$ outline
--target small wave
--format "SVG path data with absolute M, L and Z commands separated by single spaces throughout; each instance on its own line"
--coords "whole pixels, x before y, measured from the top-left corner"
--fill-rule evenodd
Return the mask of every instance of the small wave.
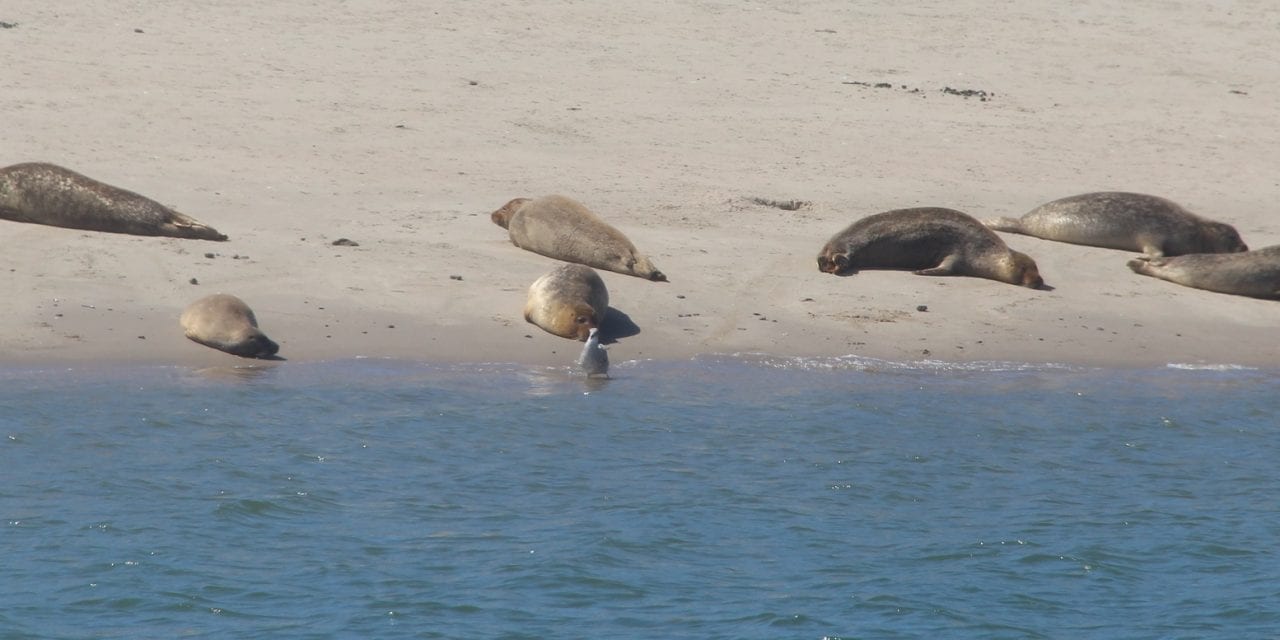
M 1185 363 L 1168 363 L 1165 368 L 1178 370 L 1201 371 L 1255 371 L 1260 369 L 1257 367 L 1233 364 L 1207 364 Z
M 216 517 L 243 522 L 262 520 L 284 520 L 318 511 L 323 511 L 334 508 L 337 503 L 329 498 L 319 497 L 306 492 L 292 495 L 266 499 L 243 498 L 220 503 L 214 510 Z
M 896 361 L 855 355 L 802 357 L 798 356 L 779 356 L 751 352 L 709 357 L 732 359 L 759 366 L 784 370 L 819 371 L 883 371 L 968 372 L 1027 372 L 1050 371 L 1080 371 L 1086 368 L 1062 363 L 1030 363 L 1006 361 L 984 361 L 952 362 L 936 360 Z

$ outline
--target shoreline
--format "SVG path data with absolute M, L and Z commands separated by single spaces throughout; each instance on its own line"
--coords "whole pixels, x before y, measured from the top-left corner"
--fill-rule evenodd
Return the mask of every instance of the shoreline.
M 755 353 L 805 357 L 861 356 L 896 361 L 1060 363 L 1126 368 L 1172 363 L 1269 366 L 1280 362 L 1280 346 L 1270 338 L 1280 307 L 1276 302 L 1200 291 L 1133 274 L 1123 267 L 1128 253 L 1005 235 L 1007 243 L 1036 257 L 1052 290 L 1036 290 L 970 277 L 929 277 L 894 271 L 867 271 L 844 278 L 818 272 L 809 252 L 832 220 L 795 218 L 797 224 L 772 238 L 767 260 L 751 264 L 696 246 L 705 238 L 740 247 L 750 242 L 741 232 L 725 229 L 692 239 L 677 229 L 650 227 L 631 233 L 640 245 L 664 247 L 653 259 L 674 281 L 662 284 L 602 271 L 613 305 L 604 325 L 613 359 L 686 359 L 700 354 Z M 303 239 L 277 246 L 262 237 L 219 244 L 85 232 L 4 221 L 0 228 L 15 230 L 20 249 L 62 244 L 67 250 L 62 274 L 36 261 L 19 261 L 1 294 L 28 305 L 28 313 L 12 313 L 0 350 L 0 362 L 109 360 L 209 364 L 240 359 L 185 340 L 177 321 L 182 310 L 191 300 L 219 291 L 237 294 L 253 308 L 263 331 L 282 346 L 280 355 L 290 361 L 383 356 L 445 362 L 503 362 L 552 365 L 576 359 L 582 344 L 547 334 L 520 317 L 529 284 L 558 262 L 514 247 L 478 212 L 460 220 L 471 228 L 450 230 L 451 251 L 423 265 L 404 259 L 415 250 L 410 240 L 386 238 L 352 248 L 323 245 Z
M 1011 246 L 1032 247 L 1053 290 L 1033 290 L 976 278 L 916 276 L 906 272 L 868 271 L 846 278 L 819 273 L 807 255 L 810 242 L 803 231 L 778 237 L 771 262 L 747 266 L 730 263 L 667 232 L 665 246 L 674 245 L 696 259 L 690 264 L 670 249 L 654 260 L 672 275 L 673 283 L 656 283 L 602 271 L 613 303 L 603 333 L 622 335 L 609 346 L 612 359 L 686 359 L 702 354 L 762 353 L 788 357 L 862 356 L 897 362 L 921 361 L 1054 363 L 1121 368 L 1160 366 L 1169 363 L 1269 366 L 1280 362 L 1280 345 L 1270 339 L 1276 302 L 1210 293 L 1120 272 L 1127 253 L 1024 238 L 1009 238 Z M 9 296 L 35 298 L 31 314 L 10 316 L 9 338 L 0 340 L 0 362 L 93 361 L 213 364 L 242 360 L 184 339 L 177 319 L 188 301 L 223 289 L 238 294 L 255 310 L 262 330 L 279 343 L 285 360 L 306 361 L 361 357 L 391 357 L 454 363 L 477 362 L 552 365 L 574 361 L 582 343 L 549 335 L 521 318 L 528 284 L 557 262 L 516 248 L 500 237 L 460 237 L 454 255 L 466 255 L 476 264 L 437 272 L 432 278 L 404 268 L 397 250 L 371 247 L 363 252 L 306 244 L 281 252 L 284 258 L 338 263 L 309 270 L 330 285 L 302 282 L 303 270 L 283 271 L 275 260 L 252 258 L 272 251 L 260 240 L 241 255 L 227 247 L 210 259 L 186 241 L 98 234 L 4 222 L 37 247 L 61 238 L 87 259 L 112 257 L 121 273 L 112 289 L 97 290 L 103 278 L 57 277 L 54 283 L 11 278 L 9 286 L 32 286 Z M 237 288 L 208 286 L 221 269 L 249 272 Z M 151 289 L 157 257 L 169 280 Z M 298 282 L 278 292 L 274 273 Z M 365 275 L 384 278 L 379 288 L 369 287 Z M 199 274 L 198 286 L 182 282 L 187 273 Z M 746 241 L 721 233 L 729 243 Z M 152 261 L 136 260 L 145 251 Z M 503 264 L 497 272 L 484 265 Z
M 1047 201 L 1092 191 L 1133 191 L 1163 196 L 1200 215 L 1231 224 L 1254 249 L 1280 243 L 1273 167 L 1280 166 L 1280 132 L 1272 124 L 1280 90 L 1272 80 L 1280 61 L 1266 7 L 1172 7 L 1152 0 L 1098 7 L 1015 0 L 998 13 L 970 0 L 941 9 L 764 2 L 737 8 L 678 2 L 656 6 L 476 1 L 424 11 L 322 10 L 300 0 L 232 8 L 185 1 L 162 6 L 52 8 L 34 0 L 15 0 L 1 14 L 0 53 L 13 67 L 1 84 L 5 165 L 44 160 L 153 199 L 230 235 L 226 243 L 123 236 L 0 221 L 6 244 L 0 362 L 132 361 L 207 364 L 234 358 L 185 341 L 176 320 L 187 303 L 217 291 L 242 297 L 291 362 L 368 355 L 451 362 L 493 361 L 552 365 L 573 361 L 581 345 L 544 334 L 521 318 L 526 290 L 555 262 L 513 246 L 488 215 L 514 197 L 572 196 L 622 232 L 672 280 L 662 284 L 603 272 L 613 306 L 639 330 L 611 347 L 613 360 L 756 352 L 809 356 L 861 355 L 889 360 L 1053 362 L 1122 367 L 1217 363 L 1267 367 L 1280 364 L 1280 303 L 1190 289 L 1130 272 L 1127 253 L 1000 233 L 1010 248 L 1032 256 L 1051 291 L 1036 291 L 985 280 L 872 270 L 844 278 L 817 272 L 815 256 L 826 240 L 858 218 L 896 208 L 939 205 L 985 218 L 1019 215 Z M 1206 43 L 1203 48 L 1169 51 L 1170 41 Z
M 1280 365 L 1244 365 L 1233 363 L 1190 363 L 1178 362 L 1113 365 L 1093 363 L 1031 362 L 1004 360 L 948 361 L 936 360 L 891 360 L 860 355 L 828 356 L 793 356 L 759 353 L 703 353 L 684 358 L 655 358 L 623 360 L 611 362 L 611 382 L 625 380 L 627 370 L 637 367 L 691 365 L 712 366 L 735 364 L 755 368 L 837 375 L 843 372 L 876 372 L 889 374 L 907 372 L 932 373 L 941 375 L 972 373 L 1076 373 L 1119 374 L 1167 371 L 1184 371 L 1188 373 L 1280 373 Z M 10 375 L 19 372 L 107 372 L 137 369 L 170 369 L 209 374 L 215 378 L 237 378 L 252 380 L 279 367 L 346 367 L 367 365 L 439 372 L 453 370 L 461 375 L 495 369 L 539 371 L 595 383 L 606 381 L 584 377 L 573 362 L 449 361 L 387 356 L 355 356 L 285 361 L 239 359 L 216 361 L 193 359 L 170 361 L 146 359 L 66 359 L 7 361 L 0 365 L 0 374 Z

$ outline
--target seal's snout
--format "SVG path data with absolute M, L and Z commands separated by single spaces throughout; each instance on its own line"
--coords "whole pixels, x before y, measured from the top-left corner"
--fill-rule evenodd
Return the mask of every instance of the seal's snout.
M 1045 284 L 1043 278 L 1038 272 L 1033 271 L 1029 271 L 1024 275 L 1023 286 L 1034 289 L 1045 289 Z
M 594 311 L 587 313 L 583 313 L 575 316 L 574 320 L 576 327 L 575 336 L 577 340 L 585 342 L 590 336 L 592 332 L 598 329 L 599 324 Z
M 227 350 L 229 352 L 242 357 L 251 358 L 272 359 L 279 352 L 279 345 L 261 332 L 256 332 L 251 336 L 244 339 L 242 343 Z
M 848 257 L 843 254 L 828 255 L 824 253 L 817 258 L 818 267 L 821 272 L 838 275 L 847 270 L 849 264 Z
M 266 357 L 275 356 L 279 350 L 279 345 L 275 342 L 263 334 L 255 341 L 257 346 L 256 357 Z

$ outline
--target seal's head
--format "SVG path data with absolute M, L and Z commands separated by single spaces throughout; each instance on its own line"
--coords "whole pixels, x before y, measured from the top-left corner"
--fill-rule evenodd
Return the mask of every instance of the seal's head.
M 1248 251 L 1248 248 L 1234 227 L 1228 224 L 1215 221 L 1205 221 L 1202 228 L 1202 234 L 1206 252 L 1219 253 L 1231 253 Z
M 822 272 L 838 275 L 845 275 L 852 272 L 850 256 L 847 252 L 838 251 L 830 246 L 826 246 L 820 253 L 817 258 L 818 269 Z
M 1034 289 L 1039 289 L 1044 286 L 1044 282 L 1033 259 L 1029 256 L 1020 252 L 1011 250 L 1007 266 L 1007 282 Z
M 226 351 L 235 355 L 248 358 L 270 358 L 276 355 L 279 350 L 278 344 L 256 329 L 248 331 L 238 340 L 228 345 Z
M 634 259 L 627 262 L 626 267 L 631 273 L 655 282 L 669 282 L 664 273 L 657 269 L 647 257 L 643 256 L 639 256 Z
M 491 219 L 494 223 L 503 228 L 508 228 L 511 216 L 525 204 L 531 200 L 528 198 L 514 198 L 502 207 L 491 214 Z
M 563 335 L 571 335 L 579 341 L 586 342 L 591 335 L 591 331 L 599 327 L 599 320 L 595 311 L 588 303 L 578 303 L 564 307 L 561 311 L 556 325 L 565 328 Z

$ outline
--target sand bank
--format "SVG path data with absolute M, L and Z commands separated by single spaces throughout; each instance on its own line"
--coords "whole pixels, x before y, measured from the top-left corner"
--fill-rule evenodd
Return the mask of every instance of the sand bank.
M 946 206 L 984 217 L 1019 214 L 1043 202 L 1087 190 L 1132 190 L 1163 195 L 1201 214 L 1234 224 L 1254 248 L 1280 243 L 1275 206 L 1280 135 L 1274 124 L 1280 50 L 1272 46 L 1278 17 L 1264 2 L 1209 6 L 1148 1 L 1071 4 L 1015 0 L 996 12 L 976 1 L 867 8 L 840 2 L 651 3 L 467 2 L 425 8 L 397 2 L 174 3 L 66 8 L 20 0 L 0 10 L 0 55 L 7 67 L 0 77 L 0 163 L 50 161 L 162 201 L 231 235 L 227 243 L 117 236 L 0 221 L 6 247 L 0 362 L 112 360 L 199 362 L 231 358 L 182 339 L 176 318 L 189 301 L 220 290 L 246 299 L 289 360 L 365 357 L 565 364 L 580 346 L 528 326 L 520 316 L 526 288 L 554 263 L 513 247 L 487 214 L 514 196 L 573 195 L 620 229 L 671 278 L 667 285 L 604 273 L 614 307 L 640 330 L 613 345 L 612 360 L 752 352 L 792 355 L 861 355 L 894 359 L 1055 361 L 1130 367 L 1173 362 L 1277 365 L 1280 303 L 1196 291 L 1131 273 L 1124 253 L 1004 235 L 1011 247 L 1034 256 L 1052 291 L 1035 291 L 984 280 L 873 271 L 842 279 L 817 272 L 814 257 L 826 239 L 858 217 L 902 206 Z M 808 203 L 794 211 L 758 204 L 752 198 Z

